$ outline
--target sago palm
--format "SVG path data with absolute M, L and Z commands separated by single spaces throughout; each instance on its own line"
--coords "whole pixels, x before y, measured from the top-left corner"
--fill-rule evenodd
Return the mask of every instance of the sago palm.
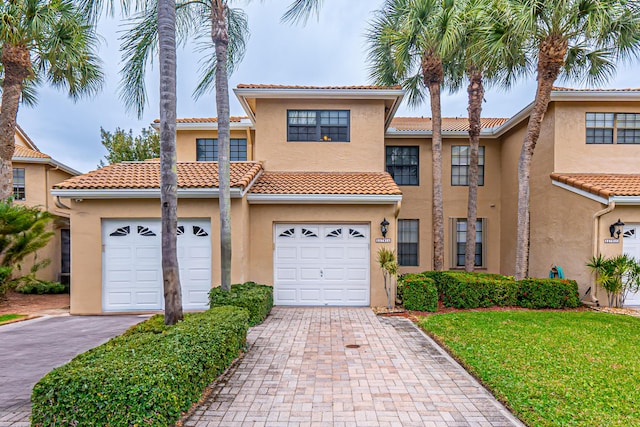
M 25 88 L 35 89 L 40 84 L 47 83 L 66 90 L 71 98 L 76 99 L 82 96 L 95 94 L 101 86 L 103 79 L 99 60 L 95 53 L 96 47 L 96 39 L 92 26 L 72 1 L 64 0 L 16 0 L 0 2 L 0 59 L 2 75 L 2 106 L 0 114 L 0 200 L 4 200 L 11 196 L 13 189 L 11 160 L 15 150 L 15 136 L 17 115 L 21 96 Z
M 444 56 L 453 50 L 454 45 L 460 38 L 461 25 L 459 25 L 455 2 L 451 1 L 425 0 L 386 0 L 382 8 L 375 13 L 367 34 L 371 78 L 376 84 L 387 85 L 401 84 L 407 91 L 409 104 L 418 105 L 425 101 L 425 92 L 429 93 L 432 121 L 432 192 L 433 266 L 434 270 L 444 270 L 444 222 L 442 184 L 442 162 L 441 91 L 445 74 L 445 68 L 449 63 Z
M 525 47 L 536 65 L 537 77 L 537 90 L 518 162 L 518 203 L 517 240 L 515 277 L 519 281 L 527 276 L 529 263 L 529 207 L 530 173 L 533 153 L 541 131 L 541 124 L 549 103 L 554 82 L 559 77 L 575 81 L 585 81 L 589 84 L 598 84 L 606 81 L 616 69 L 616 63 L 637 56 L 640 39 L 640 2 L 632 0 L 507 0 L 507 7 L 504 13 L 510 15 L 519 28 L 519 33 L 529 35 L 529 40 Z

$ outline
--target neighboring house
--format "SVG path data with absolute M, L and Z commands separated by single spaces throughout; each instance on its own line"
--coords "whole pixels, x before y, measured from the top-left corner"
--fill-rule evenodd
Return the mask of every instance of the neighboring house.
M 66 284 L 70 284 L 70 239 L 69 210 L 60 205 L 50 191 L 53 186 L 69 178 L 81 173 L 55 160 L 48 155 L 41 152 L 38 148 L 22 129 L 18 125 L 15 140 L 15 151 L 12 158 L 13 174 L 13 191 L 14 203 L 40 207 L 55 216 L 50 228 L 55 234 L 46 247 L 37 251 L 37 262 L 48 258 L 52 262 L 37 273 L 37 277 L 44 280 L 57 281 Z M 22 267 L 23 274 L 28 273 L 33 263 L 33 257 L 29 257 Z
M 233 282 L 251 280 L 275 286 L 276 305 L 386 305 L 382 274 L 375 258 L 381 246 L 396 248 L 403 273 L 432 269 L 431 190 L 431 124 L 429 118 L 393 118 L 404 93 L 403 89 L 366 86 L 332 87 L 241 85 L 234 90 L 248 116 L 231 119 Z M 640 91 L 587 91 L 555 90 L 534 157 L 531 186 L 531 276 L 546 277 L 553 264 L 562 266 L 567 276 L 578 280 L 582 298 L 594 281 L 584 265 L 593 253 L 615 254 L 624 251 L 640 256 L 640 244 L 633 243 L 640 220 L 640 161 Z M 160 310 L 163 304 L 160 259 L 159 165 L 158 161 L 120 163 L 59 183 L 52 192 L 70 206 L 73 244 L 71 312 L 75 314 Z M 185 309 L 207 308 L 207 290 L 219 281 L 219 235 L 217 163 L 217 119 L 179 119 L 177 132 L 179 217 L 178 245 Z M 530 107 L 510 118 L 483 119 L 478 209 L 477 260 L 478 270 L 514 274 L 517 197 L 517 165 Z M 443 191 L 444 195 L 446 267 L 463 269 L 467 202 L 468 122 L 466 118 L 443 119 Z M 608 244 L 609 226 L 620 218 L 624 223 L 624 239 Z M 386 220 L 391 224 L 384 240 L 380 223 Z

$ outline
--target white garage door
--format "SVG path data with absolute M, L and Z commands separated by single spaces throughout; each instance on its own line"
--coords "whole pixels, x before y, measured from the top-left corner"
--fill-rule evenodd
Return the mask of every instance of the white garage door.
M 623 240 L 623 251 L 627 254 L 639 260 L 640 260 L 640 224 L 629 224 L 624 227 Z M 630 306 L 640 306 L 640 292 L 635 293 L 629 293 L 626 298 L 625 305 Z
M 103 220 L 103 311 L 151 310 L 161 310 L 164 306 L 161 259 L 161 229 L 159 220 Z M 205 220 L 179 220 L 178 225 L 178 257 L 182 290 L 183 309 L 188 310 L 200 310 L 208 308 L 207 294 L 211 287 L 211 252 L 210 223 Z
M 315 224 L 276 224 L 274 232 L 275 247 L 274 258 L 274 302 L 278 305 L 295 305 L 368 306 L 370 299 L 370 249 L 369 226 L 365 224 L 339 225 Z

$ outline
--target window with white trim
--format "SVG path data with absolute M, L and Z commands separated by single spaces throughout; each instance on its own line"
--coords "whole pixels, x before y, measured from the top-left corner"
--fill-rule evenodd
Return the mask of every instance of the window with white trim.
M 466 234 L 467 234 L 467 218 L 452 218 L 452 227 L 451 228 L 453 233 L 452 240 L 456 244 L 452 245 L 452 268 L 465 267 Z M 486 218 L 477 219 L 476 226 L 476 239 L 475 243 L 476 247 L 475 262 L 476 267 L 486 267 L 486 243 Z
M 287 141 L 301 142 L 310 141 L 337 142 L 350 142 L 350 110 L 287 110 Z
M 419 244 L 419 220 L 415 219 L 400 219 L 397 221 L 398 231 L 398 242 L 397 246 L 398 260 L 398 264 L 402 266 L 419 266 L 419 260 L 418 254 Z
M 451 186 L 469 186 L 469 180 L 470 146 L 452 146 L 451 165 Z M 480 146 L 478 152 L 478 186 L 484 186 L 485 146 Z
M 22 201 L 26 200 L 25 181 L 25 168 L 13 168 L 13 199 Z
M 586 113 L 586 144 L 640 144 L 640 114 L 632 113 Z
M 218 161 L 218 138 L 200 138 L 196 140 L 196 157 L 197 161 Z M 230 141 L 230 161 L 247 161 L 247 139 L 240 139 L 232 138 Z

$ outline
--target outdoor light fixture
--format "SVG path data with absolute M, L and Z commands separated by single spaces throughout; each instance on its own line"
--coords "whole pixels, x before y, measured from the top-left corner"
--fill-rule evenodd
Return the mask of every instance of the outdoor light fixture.
M 388 226 L 390 223 L 386 220 L 386 216 L 380 224 L 381 227 L 381 231 L 383 238 L 386 238 L 386 235 L 388 231 Z
M 614 238 L 619 238 L 622 232 L 621 228 L 625 225 L 619 218 L 618 221 L 610 225 L 609 229 L 611 237 Z

